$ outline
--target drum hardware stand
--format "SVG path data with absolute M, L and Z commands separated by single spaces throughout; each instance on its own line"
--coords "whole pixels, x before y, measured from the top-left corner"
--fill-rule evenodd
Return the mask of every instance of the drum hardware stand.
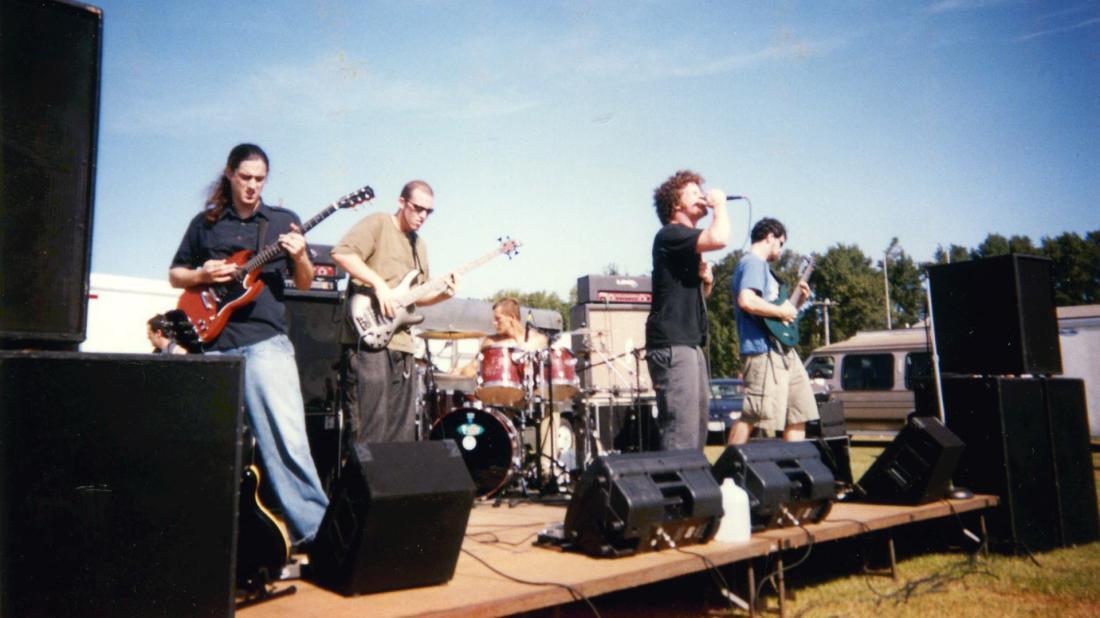
M 645 432 L 644 425 L 642 421 L 641 392 L 640 364 L 642 356 L 646 354 L 645 348 L 638 348 L 636 347 L 628 352 L 633 355 L 635 366 L 634 374 L 635 380 L 635 390 L 632 403 L 635 411 L 637 423 L 637 442 L 638 452 L 643 452 L 645 444 Z
M 426 408 L 435 409 L 438 404 L 438 390 L 436 382 L 434 378 L 434 363 L 432 360 L 430 346 L 425 345 L 425 359 L 428 367 L 424 368 L 425 374 L 425 397 L 417 397 L 416 420 L 415 418 L 416 430 L 415 440 L 420 441 L 425 439 L 424 435 L 424 426 L 425 412 Z
M 616 366 L 616 361 L 632 354 L 635 361 L 634 378 L 635 386 L 627 387 L 631 392 L 631 404 L 638 416 L 638 440 L 637 444 L 638 452 L 642 451 L 643 444 L 642 440 L 643 436 L 640 416 L 641 412 L 640 407 L 641 388 L 640 383 L 640 363 L 641 355 L 645 354 L 645 348 L 633 348 L 610 357 L 602 350 L 597 347 L 596 352 L 602 359 L 598 362 L 589 364 L 582 370 L 589 370 L 606 365 L 621 383 L 630 384 L 631 380 L 624 376 Z M 613 407 L 614 395 L 610 400 Z M 612 393 L 617 392 L 613 388 Z

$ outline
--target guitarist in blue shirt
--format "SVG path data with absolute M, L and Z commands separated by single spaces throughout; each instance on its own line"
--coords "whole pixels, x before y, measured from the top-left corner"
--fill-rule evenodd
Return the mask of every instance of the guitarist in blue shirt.
M 741 416 L 730 432 L 729 444 L 747 443 L 753 427 L 783 432 L 785 440 L 802 440 L 805 436 L 805 423 L 818 418 L 817 407 L 806 371 L 795 349 L 784 345 L 768 330 L 763 318 L 773 318 L 789 324 L 798 317 L 798 308 L 788 299 L 779 300 L 779 284 L 768 264 L 778 260 L 786 241 L 786 230 L 782 223 L 772 218 L 763 218 L 752 228 L 750 251 L 741 258 L 732 281 L 746 395 Z M 792 296 L 806 299 L 810 295 L 806 281 L 800 281 L 799 288 Z

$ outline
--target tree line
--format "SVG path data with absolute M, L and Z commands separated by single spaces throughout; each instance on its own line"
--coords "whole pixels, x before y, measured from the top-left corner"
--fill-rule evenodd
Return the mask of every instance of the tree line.
M 820 253 L 811 253 L 815 266 L 809 282 L 814 294 L 813 303 L 801 317 L 799 352 L 802 357 L 825 343 L 825 315 L 827 303 L 830 342 L 842 341 L 860 331 L 890 328 L 904 328 L 922 321 L 927 314 L 923 278 L 926 266 L 1017 253 L 1046 257 L 1052 261 L 1052 278 L 1056 306 L 1067 306 L 1100 303 L 1100 233 L 1099 229 L 1082 235 L 1070 231 L 1054 237 L 1042 237 L 1038 245 L 1026 236 L 990 234 L 977 247 L 969 248 L 953 244 L 936 247 L 932 261 L 919 263 L 906 252 L 895 237 L 879 256 L 870 256 L 856 245 L 839 243 Z M 737 250 L 724 257 L 715 267 L 715 287 L 707 303 L 710 336 L 708 347 L 712 376 L 734 376 L 741 370 L 738 336 L 733 311 L 732 277 L 744 252 Z M 570 308 L 577 299 L 575 286 L 566 300 L 554 293 L 500 290 L 489 299 L 494 301 L 505 296 L 516 297 L 523 305 L 559 311 L 568 330 Z M 789 286 L 796 285 L 803 256 L 787 248 L 772 269 L 781 281 Z M 603 274 L 622 274 L 616 265 L 610 263 Z

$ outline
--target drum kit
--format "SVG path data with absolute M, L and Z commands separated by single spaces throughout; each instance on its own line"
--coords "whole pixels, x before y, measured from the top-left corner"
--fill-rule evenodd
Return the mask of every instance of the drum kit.
M 507 495 L 528 497 L 536 490 L 540 496 L 560 496 L 568 487 L 575 464 L 573 427 L 561 413 L 572 410 L 573 400 L 581 391 L 576 369 L 577 361 L 570 349 L 549 345 L 545 348 L 532 350 L 513 346 L 493 345 L 479 351 L 477 378 L 435 371 L 429 353 L 425 363 L 423 392 L 418 413 L 430 440 L 454 439 L 481 497 L 501 499 Z M 459 338 L 450 333 L 423 332 L 421 338 Z

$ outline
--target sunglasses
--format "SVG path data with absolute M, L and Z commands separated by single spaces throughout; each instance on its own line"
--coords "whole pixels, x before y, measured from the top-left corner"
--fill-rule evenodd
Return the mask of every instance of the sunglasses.
M 417 214 L 421 214 L 427 216 L 431 215 L 435 209 L 421 206 L 409 200 L 405 200 L 405 203 L 411 206 Z

